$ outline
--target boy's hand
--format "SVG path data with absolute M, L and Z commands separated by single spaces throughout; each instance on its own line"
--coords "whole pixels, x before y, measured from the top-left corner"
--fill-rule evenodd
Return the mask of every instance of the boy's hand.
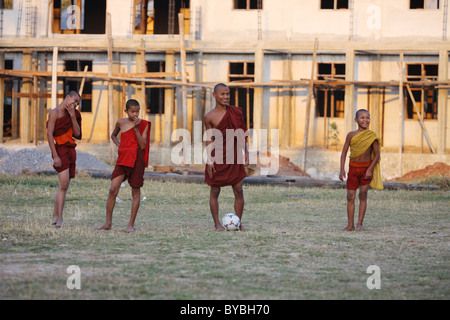
M 344 181 L 344 180 L 346 176 L 346 174 L 344 170 L 341 170 L 339 175 L 339 179 L 342 181 Z
M 216 171 L 214 165 L 214 164 L 209 165 L 207 164 L 206 163 L 207 168 L 207 172 L 210 179 L 214 178 L 213 177 L 213 172 L 215 173 Z
M 74 116 L 76 115 L 75 113 L 75 109 L 74 105 L 70 104 L 66 104 L 65 107 L 65 108 L 68 112 L 70 116 Z
M 53 165 L 56 167 L 60 167 L 62 166 L 62 162 L 60 158 L 57 155 L 53 160 Z
M 246 168 L 249 164 L 249 155 L 247 151 L 245 154 L 245 161 L 244 165 Z
M 366 170 L 365 177 L 366 180 L 368 180 L 372 178 L 372 170 Z
M 134 118 L 133 120 L 134 124 L 134 128 L 138 128 L 141 121 L 141 119 L 137 117 L 138 118 Z

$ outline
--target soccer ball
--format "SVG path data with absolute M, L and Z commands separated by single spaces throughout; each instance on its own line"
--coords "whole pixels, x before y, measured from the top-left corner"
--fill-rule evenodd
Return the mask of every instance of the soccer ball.
M 222 224 L 225 229 L 229 231 L 232 231 L 239 230 L 240 224 L 240 220 L 238 216 L 233 213 L 229 213 L 225 215 L 224 215 L 222 219 Z

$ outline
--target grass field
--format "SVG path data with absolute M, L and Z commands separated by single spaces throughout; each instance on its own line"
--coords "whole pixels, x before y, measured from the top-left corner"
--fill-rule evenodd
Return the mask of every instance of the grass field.
M 112 231 L 96 231 L 95 227 L 104 223 L 105 206 L 110 180 L 94 179 L 80 175 L 72 181 L 66 201 L 63 227 L 59 230 L 51 226 L 53 200 L 57 186 L 57 176 L 0 176 L 0 299 L 205 299 L 209 300 L 258 299 L 431 299 L 446 300 L 450 298 L 449 247 L 450 193 L 445 191 L 369 191 L 369 202 L 364 232 L 341 232 L 346 225 L 346 190 L 317 188 L 309 189 L 266 186 L 244 186 L 246 202 L 243 223 L 249 230 L 245 232 L 215 232 L 209 210 L 209 188 L 205 185 L 146 181 L 141 196 L 147 198 L 141 202 L 134 235 L 125 233 L 131 204 L 131 191 L 128 184 L 118 193 L 122 202 L 116 205 Z M 79 266 L 81 274 L 81 289 L 69 290 L 66 285 L 69 274 L 66 269 L 72 265 Z M 370 265 L 380 266 L 382 288 L 370 290 L 365 283 L 371 274 L 366 271 Z M 224 188 L 220 196 L 221 215 L 232 211 L 234 198 L 230 188 Z

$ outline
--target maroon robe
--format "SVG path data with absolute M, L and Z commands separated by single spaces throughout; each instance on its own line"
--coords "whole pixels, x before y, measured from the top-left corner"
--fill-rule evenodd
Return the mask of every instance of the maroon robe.
M 210 180 L 207 170 L 207 166 L 205 166 L 205 181 L 209 186 L 220 187 L 232 185 L 236 184 L 246 177 L 245 164 L 244 166 L 245 157 L 238 157 L 238 151 L 242 153 L 242 150 L 238 150 L 238 138 L 234 137 L 234 155 L 227 154 L 226 137 L 227 139 L 227 129 L 231 129 L 236 130 L 241 129 L 246 132 L 247 128 L 244 122 L 242 111 L 240 108 L 233 106 L 227 106 L 227 111 L 215 129 L 221 131 L 223 139 L 223 146 L 214 146 L 214 150 L 210 153 L 214 159 L 217 149 L 223 149 L 223 159 L 222 164 L 218 163 L 214 163 L 215 172 L 213 170 L 213 176 Z
M 76 137 L 73 136 L 73 132 L 72 121 L 71 117 L 67 111 L 64 116 L 56 119 L 53 135 L 55 143 L 55 148 L 59 158 L 60 158 L 62 163 L 60 167 L 52 166 L 58 173 L 62 172 L 67 169 L 69 169 L 69 176 L 71 179 L 75 177 L 76 165 L 76 154 L 75 147 L 77 146 L 75 141 L 73 138 L 79 139 L 80 140 L 82 136 L 81 131 L 81 114 L 79 110 L 75 109 L 75 113 L 77 122 L 80 128 L 80 135 Z M 46 125 L 48 128 L 48 121 Z

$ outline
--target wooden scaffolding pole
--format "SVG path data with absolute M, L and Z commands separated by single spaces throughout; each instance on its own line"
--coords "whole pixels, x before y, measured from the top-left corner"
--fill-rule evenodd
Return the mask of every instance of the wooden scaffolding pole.
M 168 88 L 164 90 L 164 139 L 164 146 L 168 147 L 171 143 L 171 136 L 173 129 L 173 120 L 174 98 L 174 89 Z M 175 70 L 175 51 L 167 51 L 166 54 L 165 63 L 166 71 L 171 72 Z M 171 78 L 166 80 L 172 80 Z
M 51 109 L 53 109 L 57 107 L 57 75 L 58 55 L 58 47 L 54 47 L 53 49 L 52 64 L 52 77 L 51 84 L 52 82 L 51 93 Z
M 398 173 L 401 178 L 402 174 L 402 156 L 403 152 L 404 134 L 404 116 L 405 114 L 404 103 L 403 80 L 404 56 L 402 52 L 400 55 L 400 60 L 399 65 L 400 71 L 399 75 L 400 75 L 399 87 L 400 113 L 399 112 L 400 119 L 399 128 L 400 132 L 399 135 L 398 162 Z
M 182 99 L 182 115 L 183 119 L 182 120 L 184 132 L 183 137 L 183 162 L 186 164 L 190 163 L 190 153 L 187 152 L 188 148 L 187 147 L 190 142 L 191 141 L 187 141 L 187 132 L 188 128 L 187 113 L 187 97 L 186 84 L 187 80 L 186 73 L 186 60 L 185 39 L 184 16 L 181 12 L 178 15 L 179 28 L 180 42 L 180 56 L 182 79 L 181 95 Z
M 306 164 L 308 143 L 309 129 L 310 115 L 312 95 L 314 87 L 314 78 L 317 50 L 317 44 L 318 40 L 316 37 L 314 44 L 313 55 L 312 62 L 311 75 L 307 100 L 305 119 L 304 141 L 303 142 L 304 155 L 303 160 L 303 170 L 306 170 Z
M 38 98 L 33 98 L 32 101 L 32 105 L 34 117 L 34 143 L 36 147 L 38 143 L 39 129 L 39 107 Z M 33 79 L 33 93 L 36 94 L 38 93 L 38 80 L 36 76 L 34 76 Z
M 85 75 L 82 79 L 80 86 L 79 93 L 79 94 L 81 98 L 84 90 L 84 87 L 86 78 Z M 84 74 L 86 74 L 88 69 L 88 65 L 85 65 L 84 70 Z
M 109 133 L 108 137 L 109 143 L 109 153 L 110 163 L 115 163 L 115 145 L 110 137 L 114 129 L 115 124 L 114 121 L 114 114 L 113 110 L 114 106 L 113 93 L 113 83 L 111 79 L 108 82 L 108 123 Z M 112 70 L 113 66 L 112 55 L 112 44 L 111 21 L 111 14 L 107 13 L 106 21 L 107 37 L 108 48 L 107 52 L 108 60 L 108 77 L 112 77 Z
M 186 73 L 186 55 L 185 44 L 184 16 L 181 12 L 178 16 L 179 22 L 180 44 L 180 60 L 181 64 L 182 82 L 182 100 L 183 122 L 183 128 L 187 130 L 187 95 L 185 83 L 187 82 Z

